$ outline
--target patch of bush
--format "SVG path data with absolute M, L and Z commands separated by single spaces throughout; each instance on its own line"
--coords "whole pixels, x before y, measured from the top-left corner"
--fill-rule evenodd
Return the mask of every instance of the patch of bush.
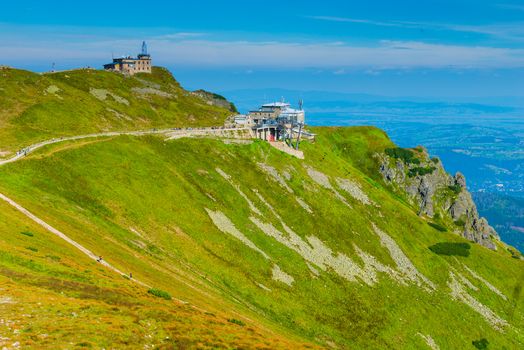
M 242 326 L 245 326 L 245 323 L 243 321 L 235 319 L 228 319 L 228 322 Z
M 471 246 L 467 243 L 443 242 L 439 242 L 434 245 L 429 247 L 431 251 L 439 255 L 453 256 L 457 256 L 468 257 L 470 254 L 470 250 Z
M 432 227 L 441 232 L 447 232 L 447 228 L 439 224 L 432 222 L 428 222 L 428 225 Z
M 237 113 L 238 113 L 238 110 L 235 104 L 231 102 L 229 103 L 230 107 L 229 108 L 232 112 Z
M 160 298 L 167 299 L 165 300 L 170 300 L 172 299 L 171 295 L 167 292 L 159 289 L 155 289 L 153 288 L 148 290 L 148 293 Z
M 460 227 L 464 227 L 465 225 L 466 224 L 464 219 L 459 219 L 455 221 L 454 220 L 455 225 L 459 226 Z
M 480 350 L 488 349 L 489 343 L 489 341 L 485 338 L 483 338 L 479 340 L 472 341 L 472 345 L 476 348 Z
M 27 231 L 24 231 L 20 232 L 21 234 L 29 237 L 33 237 L 35 235 L 31 232 Z
M 434 164 L 438 164 L 440 161 L 441 160 L 437 157 L 432 157 L 431 160 Z
M 447 187 L 453 192 L 453 193 L 458 194 L 462 191 L 462 187 L 460 185 L 456 184 L 455 185 L 451 185 Z
M 415 153 L 411 150 L 398 147 L 394 148 L 389 148 L 385 150 L 385 153 L 389 156 L 396 159 L 400 159 L 402 160 L 407 164 L 420 164 L 420 159 L 416 158 Z
M 46 255 L 46 258 L 51 259 L 49 260 L 57 261 L 57 262 L 61 260 L 62 259 L 58 256 L 52 255 Z
M 433 173 L 436 169 L 435 167 L 415 167 L 410 169 L 409 168 L 408 176 L 410 177 L 414 177 L 418 175 L 422 176 L 424 175 Z
M 38 252 L 38 249 L 33 247 L 26 247 L 26 249 L 27 249 L 34 252 Z
M 510 248 L 507 248 L 508 252 L 511 254 L 512 258 L 519 259 L 520 259 L 520 254 L 516 251 Z

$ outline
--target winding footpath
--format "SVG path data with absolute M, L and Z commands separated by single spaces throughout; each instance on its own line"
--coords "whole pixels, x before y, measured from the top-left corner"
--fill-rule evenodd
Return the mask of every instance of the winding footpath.
M 214 128 L 182 129 L 171 128 L 169 129 L 155 129 L 136 131 L 110 132 L 97 133 L 68 137 L 55 138 L 31 145 L 17 152 L 15 156 L 4 160 L 0 160 L 0 166 L 21 160 L 29 154 L 45 146 L 62 142 L 92 138 L 120 136 L 124 135 L 137 136 L 152 135 L 156 134 L 161 135 L 166 135 L 166 140 L 185 137 L 206 136 L 226 136 L 235 137 L 235 133 L 246 131 L 249 129 L 239 128 L 234 128 L 212 127 Z M 0 193 L 0 199 L 6 202 L 27 217 L 42 227 L 70 244 L 79 250 L 88 257 L 97 261 L 111 270 L 121 275 L 128 275 L 104 260 L 99 261 L 99 257 L 91 251 L 62 232 L 50 225 L 10 198 Z M 147 288 L 152 288 L 145 283 L 133 278 L 132 281 Z M 187 304 L 187 302 L 178 299 L 177 301 Z
M 76 136 L 56 138 L 31 145 L 22 149 L 14 156 L 4 160 L 0 160 L 0 166 L 20 160 L 36 150 L 48 145 L 64 142 L 91 138 L 121 136 L 125 135 L 134 136 L 141 136 L 158 134 L 162 135 L 166 135 L 168 140 L 186 137 L 207 136 L 226 136 L 235 137 L 235 133 L 244 132 L 252 129 L 246 128 L 237 128 L 209 127 L 207 128 L 194 128 L 178 129 L 174 128 L 164 129 L 156 129 L 133 131 L 111 132 L 96 133 Z

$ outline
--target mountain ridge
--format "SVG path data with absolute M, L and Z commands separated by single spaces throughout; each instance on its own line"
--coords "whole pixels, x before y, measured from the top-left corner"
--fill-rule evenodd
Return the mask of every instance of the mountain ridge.
M 9 323 L 3 330 L 2 346 L 50 347 L 187 348 L 472 348 L 474 342 L 485 338 L 493 348 L 516 348 L 524 344 L 521 326 L 524 322 L 524 304 L 521 296 L 523 259 L 509 252 L 506 245 L 495 239 L 496 251 L 474 244 L 450 230 L 442 231 L 409 199 L 407 191 L 397 192 L 383 179 L 380 157 L 396 147 L 382 130 L 370 127 L 315 127 L 316 142 L 301 142 L 304 159 L 295 158 L 259 140 L 232 141 L 228 136 L 170 138 L 166 134 L 102 136 L 87 140 L 70 140 L 45 146 L 16 161 L 0 167 L 0 192 L 123 272 L 124 276 L 105 269 L 0 201 L 0 281 L 3 294 L 0 310 Z M 128 279 L 130 274 L 152 288 L 139 287 Z
M 183 89 L 169 71 L 160 67 L 153 67 L 152 74 L 141 73 L 131 77 L 104 71 L 86 69 L 40 74 L 11 68 L 0 70 L 0 105 L 2 109 L 0 129 L 0 157 L 11 155 L 27 145 L 56 137 L 64 137 L 82 134 L 154 128 L 197 127 L 220 125 L 232 112 L 227 109 L 209 104 L 203 99 Z

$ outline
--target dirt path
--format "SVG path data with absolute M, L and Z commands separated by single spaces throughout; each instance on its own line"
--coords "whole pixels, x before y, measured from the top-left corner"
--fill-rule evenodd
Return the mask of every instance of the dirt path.
M 35 222 L 41 226 L 45 229 L 59 237 L 75 247 L 90 258 L 97 261 L 99 257 L 89 250 L 60 231 L 56 229 L 41 219 L 36 216 L 26 209 L 11 199 L 0 193 L 0 199 L 6 202 L 30 219 Z M 117 273 L 121 275 L 128 275 L 125 273 L 103 260 L 98 263 L 103 265 Z M 136 279 L 131 280 L 145 287 L 150 288 L 150 286 Z
M 246 128 L 234 128 L 208 127 L 206 128 L 192 128 L 178 129 L 174 128 L 164 129 L 155 129 L 136 131 L 108 132 L 98 133 L 67 137 L 55 138 L 28 146 L 17 152 L 15 156 L 4 160 L 0 160 L 0 166 L 20 160 L 36 150 L 45 146 L 62 142 L 76 140 L 91 138 L 104 137 L 120 136 L 124 135 L 137 136 L 152 135 L 157 134 L 162 135 L 166 135 L 168 140 L 185 137 L 206 136 L 227 136 L 231 137 L 240 132 L 241 133 L 250 130 Z
M 0 160 L 0 166 L 20 160 L 24 158 L 29 154 L 39 149 L 48 145 L 55 144 L 67 141 L 86 139 L 91 138 L 121 136 L 122 135 L 141 136 L 148 135 L 165 135 L 167 140 L 185 137 L 212 136 L 223 136 L 245 138 L 247 129 L 245 128 L 233 128 L 209 127 L 207 128 L 192 128 L 178 129 L 174 128 L 164 129 L 155 129 L 136 131 L 110 132 L 98 133 L 67 137 L 56 138 L 31 145 L 17 152 L 16 155 L 8 159 Z M 0 193 L 0 199 L 6 202 L 30 219 L 60 238 L 69 243 L 91 259 L 98 261 L 99 257 L 88 249 L 65 234 L 50 225 L 13 200 Z M 121 275 L 128 275 L 104 260 L 98 262 L 113 271 Z M 132 281 L 149 289 L 152 287 L 134 278 L 133 277 Z M 188 302 L 178 299 L 174 300 L 184 304 L 188 304 Z

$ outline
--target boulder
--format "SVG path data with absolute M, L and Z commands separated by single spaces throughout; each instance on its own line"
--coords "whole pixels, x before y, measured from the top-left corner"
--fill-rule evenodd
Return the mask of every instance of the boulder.
M 455 185 L 457 185 L 461 187 L 462 188 L 466 188 L 466 181 L 465 177 L 462 173 L 458 172 L 457 172 L 454 178 Z

